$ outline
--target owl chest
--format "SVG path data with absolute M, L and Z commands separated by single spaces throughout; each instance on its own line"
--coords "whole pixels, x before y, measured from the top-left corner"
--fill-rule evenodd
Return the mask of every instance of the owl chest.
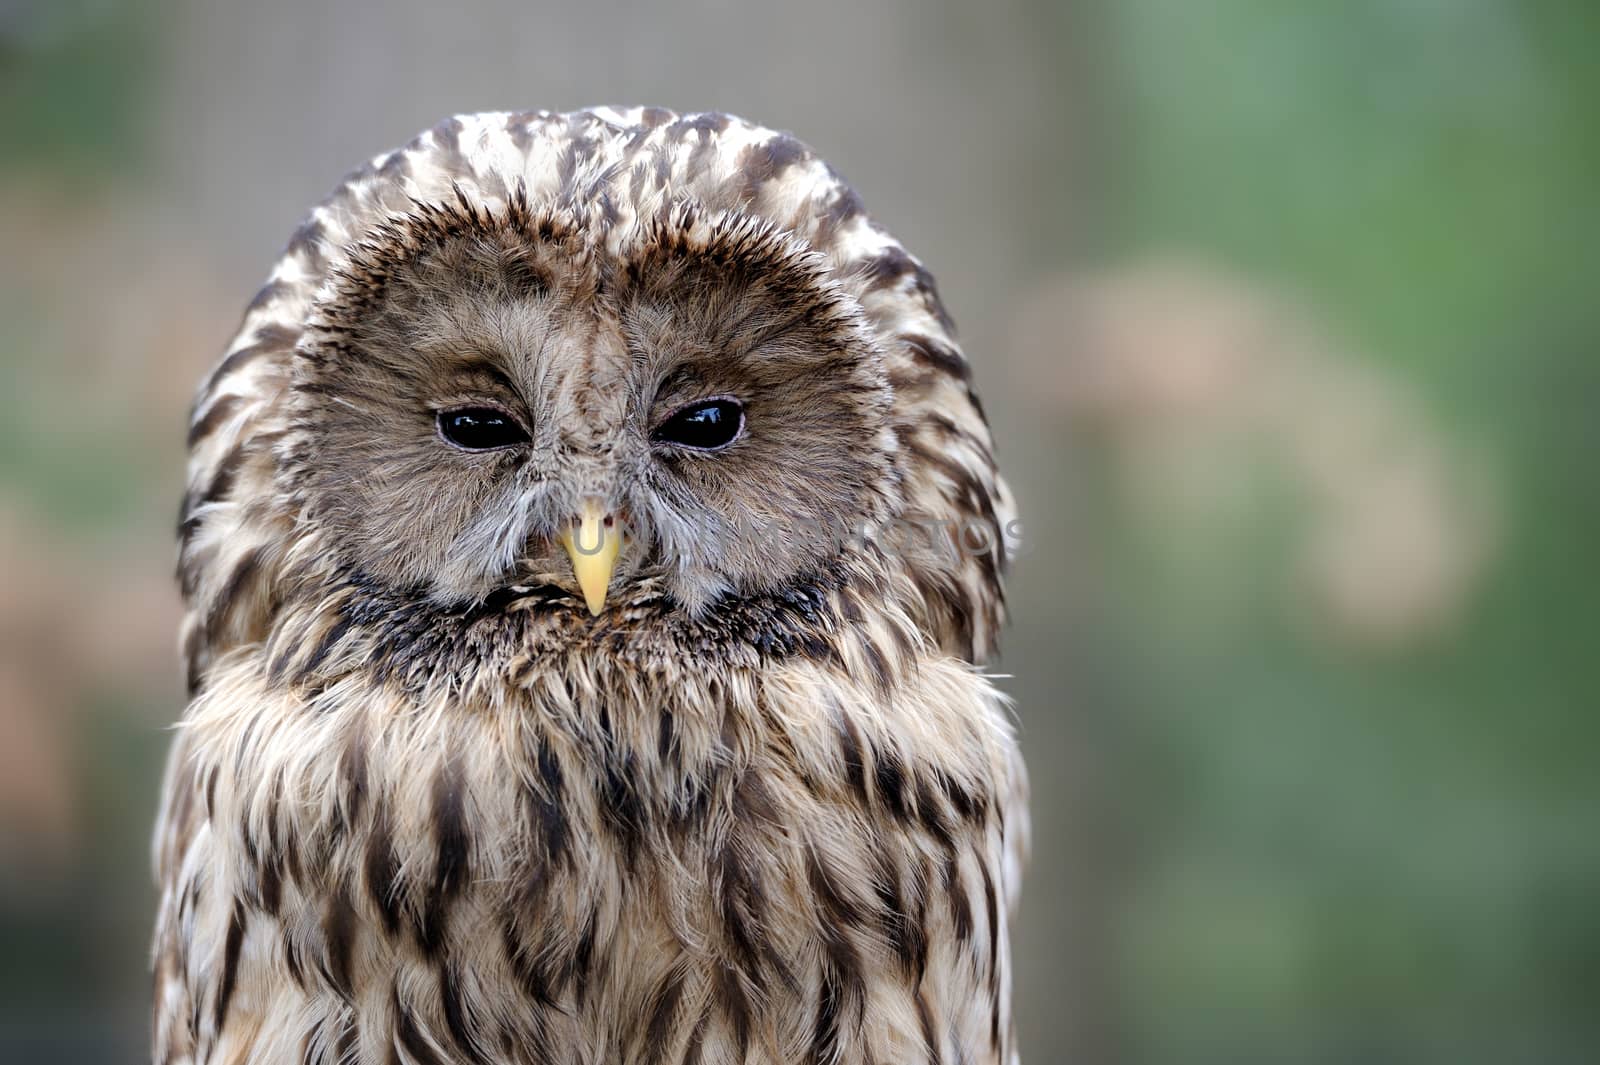
M 986 924 L 996 928 L 999 782 L 980 701 L 952 707 L 906 699 L 901 718 L 845 687 L 767 682 L 654 690 L 598 686 L 582 700 L 571 683 L 514 707 L 419 706 L 379 693 L 316 715 L 261 711 L 194 727 L 194 782 L 209 820 L 207 873 L 196 873 L 219 933 L 209 940 L 223 964 L 238 921 L 241 1000 L 276 987 L 290 1010 L 307 996 L 333 1016 L 402 1033 L 409 1022 L 441 1044 L 532 1046 L 558 1036 L 609 1051 L 606 1060 L 635 1060 L 662 1010 L 707 1018 L 705 1039 L 770 1042 L 769 1060 L 784 1060 L 828 1022 L 867 1040 L 869 1004 L 891 1016 L 932 991 L 970 998 L 986 971 L 959 959 L 994 951 Z

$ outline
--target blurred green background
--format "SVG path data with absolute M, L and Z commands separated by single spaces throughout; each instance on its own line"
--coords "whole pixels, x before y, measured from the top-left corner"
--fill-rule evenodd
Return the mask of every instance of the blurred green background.
M 0 1061 L 137 1062 L 145 1055 L 145 938 L 153 904 L 145 850 L 168 723 L 180 712 L 170 546 L 188 398 L 301 213 L 355 164 L 454 111 L 617 102 L 728 110 L 797 132 L 854 181 L 874 213 L 929 263 L 961 328 L 1030 532 L 1012 584 L 1015 619 L 1003 660 L 1035 781 L 1035 854 L 1016 943 L 1023 1051 L 1032 1063 L 1556 1063 L 1592 1061 L 1600 1042 L 1600 669 L 1594 552 L 1600 541 L 1600 210 L 1600 7 L 1591 0 L 1144 0 L 640 5 L 611 0 L 560 8 L 502 0 L 254 4 L 0 1 L 0 1023 Z

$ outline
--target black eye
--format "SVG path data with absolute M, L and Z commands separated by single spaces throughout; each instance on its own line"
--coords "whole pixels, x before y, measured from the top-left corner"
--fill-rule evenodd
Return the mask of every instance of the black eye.
M 715 450 L 725 447 L 739 437 L 744 425 L 743 405 L 732 399 L 716 399 L 693 404 L 676 412 L 656 429 L 652 438 L 657 441 L 700 450 Z
M 437 419 L 438 429 L 445 440 L 465 450 L 480 451 L 509 447 L 528 442 L 529 438 L 526 432 L 515 419 L 495 408 L 471 407 L 440 412 Z

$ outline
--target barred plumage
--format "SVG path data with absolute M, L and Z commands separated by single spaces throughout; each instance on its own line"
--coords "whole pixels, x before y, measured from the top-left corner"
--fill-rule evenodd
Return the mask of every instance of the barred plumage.
M 179 544 L 191 702 L 170 765 L 155 856 L 163 899 L 155 938 L 157 1062 L 858 1063 L 1014 1063 L 1006 928 L 1026 843 L 1025 781 L 1000 697 L 979 672 L 1003 618 L 1000 582 L 1012 516 L 966 365 L 927 271 L 866 216 L 851 189 L 798 141 L 723 115 L 607 110 L 454 117 L 348 178 L 298 231 L 197 400 Z M 748 434 L 718 458 L 650 452 L 651 413 L 677 395 L 739 394 L 751 412 Z M 627 517 L 630 537 L 597 617 L 584 612 L 557 533 L 593 497 Z M 526 448 L 461 458 L 427 431 L 435 407 L 468 400 L 497 403 L 528 429 Z M 938 535 L 890 544 L 886 534 L 909 523 Z

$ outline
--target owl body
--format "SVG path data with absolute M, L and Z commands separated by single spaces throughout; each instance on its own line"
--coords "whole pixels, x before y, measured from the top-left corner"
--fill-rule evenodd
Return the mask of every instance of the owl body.
M 197 402 L 180 539 L 191 701 L 170 762 L 157 838 L 155 1061 L 201 1063 L 1013 1063 L 1007 931 L 1027 835 L 1024 776 L 1000 698 L 979 670 L 1002 617 L 999 578 L 1009 509 L 964 364 L 926 271 L 864 215 L 853 192 L 797 141 L 732 119 L 643 110 L 453 118 L 352 176 L 298 233 Z M 893 527 L 958 531 L 956 541 L 886 535 Z M 972 551 L 968 527 L 990 531 L 990 551 Z

